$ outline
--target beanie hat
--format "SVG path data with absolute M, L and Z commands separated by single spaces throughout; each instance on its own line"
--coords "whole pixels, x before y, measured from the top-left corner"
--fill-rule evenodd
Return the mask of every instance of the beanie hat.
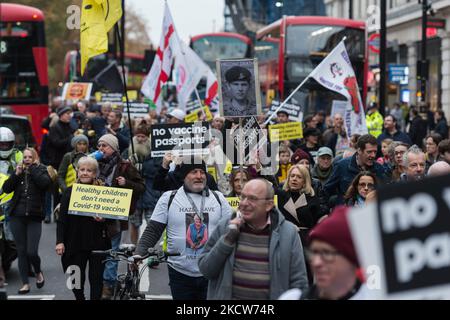
M 183 158 L 183 161 L 180 166 L 179 170 L 179 174 L 183 181 L 187 174 L 191 171 L 197 169 L 202 169 L 205 173 L 207 172 L 206 165 L 204 161 L 198 158 L 191 157 L 189 158 Z
M 113 150 L 119 152 L 119 145 L 117 137 L 111 134 L 105 134 L 97 141 L 100 142 L 102 141 L 109 145 Z
M 72 111 L 71 107 L 67 106 L 61 106 L 63 107 L 59 107 L 56 111 L 57 115 L 60 116 L 65 113 L 70 111 L 70 112 Z
M 291 163 L 296 164 L 300 161 L 304 159 L 306 159 L 311 162 L 310 156 L 309 156 L 307 152 L 306 152 L 300 148 L 298 148 L 294 153 L 291 158 Z
M 310 245 L 314 239 L 325 242 L 333 247 L 353 264 L 357 267 L 359 267 L 358 258 L 355 249 L 347 219 L 349 208 L 344 206 L 337 206 L 330 216 L 315 226 L 310 233 L 308 241 Z
M 77 134 L 79 135 L 75 135 L 71 140 L 71 144 L 72 148 L 75 148 L 78 143 L 82 141 L 86 142 L 89 146 L 89 142 L 87 137 L 83 134 Z

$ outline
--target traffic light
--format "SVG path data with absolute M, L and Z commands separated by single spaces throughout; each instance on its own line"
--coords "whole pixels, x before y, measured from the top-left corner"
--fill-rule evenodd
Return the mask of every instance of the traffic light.
M 417 73 L 417 79 L 421 80 L 422 79 L 427 80 L 429 75 L 429 60 L 418 60 L 417 63 L 416 67 Z

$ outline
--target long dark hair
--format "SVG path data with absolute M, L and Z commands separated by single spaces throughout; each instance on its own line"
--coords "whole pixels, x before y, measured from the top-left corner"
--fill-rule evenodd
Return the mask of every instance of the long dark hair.
M 357 198 L 358 192 L 358 186 L 360 178 L 364 176 L 369 176 L 373 179 L 375 187 L 376 189 L 377 185 L 377 179 L 375 175 L 372 172 L 368 171 L 362 171 L 354 178 L 346 192 L 344 198 L 346 202 L 351 199 L 355 200 Z

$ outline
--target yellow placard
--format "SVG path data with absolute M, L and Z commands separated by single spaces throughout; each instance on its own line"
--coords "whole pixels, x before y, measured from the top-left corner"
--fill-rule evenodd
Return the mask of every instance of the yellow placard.
M 201 112 L 201 108 L 199 108 L 194 110 L 185 117 L 185 122 L 188 123 L 199 121 L 198 113 Z M 208 106 L 204 106 L 203 109 L 206 115 L 206 121 L 209 121 L 213 119 L 213 117 L 210 111 Z
M 90 216 L 94 217 L 96 216 L 109 219 L 124 220 L 128 220 L 129 212 L 131 203 L 132 193 L 132 189 L 127 189 L 79 184 L 73 184 L 68 213 L 73 215 Z
M 95 91 L 95 97 L 97 102 L 100 102 L 102 97 L 102 93 L 97 91 L 96 93 Z
M 207 170 L 209 174 L 211 174 L 216 182 L 217 182 L 217 172 L 215 167 L 213 166 L 207 166 Z
M 138 98 L 138 94 L 137 90 L 129 90 L 127 91 L 128 99 L 131 101 L 136 101 Z
M 237 210 L 239 206 L 240 199 L 237 197 L 226 197 L 227 200 L 229 204 L 232 208 L 233 210 Z M 278 197 L 276 194 L 274 197 L 274 205 L 277 206 L 278 204 Z
M 231 174 L 232 170 L 232 164 L 230 160 L 227 160 L 227 162 L 224 170 L 224 174 Z
M 269 127 L 269 131 L 270 141 L 272 142 L 290 140 L 299 139 L 303 138 L 302 122 L 289 122 L 285 123 L 271 125 Z

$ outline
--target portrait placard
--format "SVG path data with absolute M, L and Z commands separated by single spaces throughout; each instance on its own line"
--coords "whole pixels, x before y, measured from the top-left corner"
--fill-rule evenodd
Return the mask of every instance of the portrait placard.
M 261 108 L 260 88 L 259 84 L 257 59 L 235 59 L 233 60 L 217 60 L 217 70 L 219 85 L 220 115 L 227 117 L 244 117 L 260 115 L 262 113 Z

